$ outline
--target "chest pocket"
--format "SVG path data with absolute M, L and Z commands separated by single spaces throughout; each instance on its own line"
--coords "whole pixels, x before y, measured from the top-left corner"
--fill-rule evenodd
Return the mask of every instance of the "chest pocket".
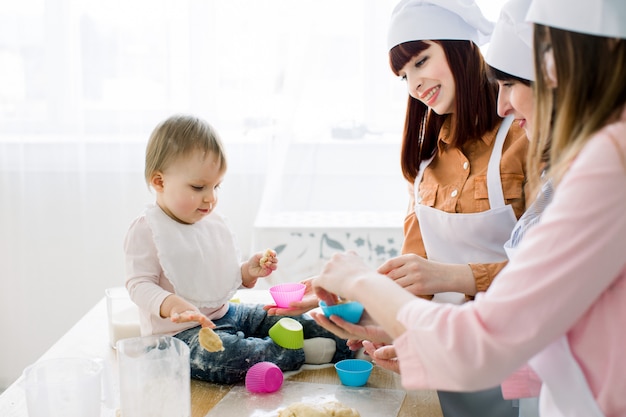
M 422 199 L 420 204 L 430 207 L 434 207 L 436 202 L 437 192 L 439 187 L 438 184 L 421 184 L 420 187 L 419 192 Z
M 517 174 L 502 174 L 502 184 L 505 204 L 512 205 L 517 217 L 521 215 L 525 209 L 524 180 L 524 176 Z M 487 211 L 490 207 L 488 197 L 487 179 L 485 175 L 475 177 L 475 183 L 474 196 L 477 212 Z

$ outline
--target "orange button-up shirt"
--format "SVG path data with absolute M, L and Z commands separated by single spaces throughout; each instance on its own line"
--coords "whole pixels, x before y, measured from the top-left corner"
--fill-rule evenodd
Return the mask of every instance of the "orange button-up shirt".
M 439 134 L 437 154 L 424 172 L 422 181 L 419 186 L 419 191 L 423 204 L 450 213 L 476 213 L 490 209 L 487 187 L 487 168 L 499 125 L 493 130 L 484 135 L 480 140 L 469 141 L 461 149 L 449 146 L 449 122 L 445 122 Z M 524 131 L 515 122 L 511 125 L 505 140 L 500 166 L 504 198 L 507 204 L 511 205 L 518 219 L 526 209 L 526 159 L 528 148 L 528 141 Z M 415 201 L 413 191 L 413 184 L 409 184 L 410 199 L 409 210 L 404 223 L 404 240 L 402 254 L 412 253 L 427 257 L 419 225 L 414 208 Z M 500 270 L 505 266 L 506 262 L 485 264 L 470 264 L 475 280 L 477 292 L 486 290 Z M 472 299 L 472 296 L 466 295 L 466 299 Z

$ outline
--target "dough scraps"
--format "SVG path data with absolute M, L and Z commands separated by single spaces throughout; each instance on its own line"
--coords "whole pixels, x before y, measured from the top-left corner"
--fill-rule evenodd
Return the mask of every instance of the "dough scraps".
M 270 259 L 274 258 L 275 256 L 274 252 L 270 249 L 268 247 L 264 253 L 259 262 L 259 265 L 264 268 L 268 266 L 270 262 Z
M 278 417 L 360 417 L 360 413 L 355 409 L 336 401 L 331 401 L 321 404 L 314 404 L 298 402 L 292 404 L 286 408 L 279 411 Z

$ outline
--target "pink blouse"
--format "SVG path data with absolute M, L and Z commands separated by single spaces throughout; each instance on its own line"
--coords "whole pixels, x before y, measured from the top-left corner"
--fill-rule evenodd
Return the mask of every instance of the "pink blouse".
M 553 202 L 546 208 L 541 221 L 528 232 L 515 255 L 486 292 L 479 295 L 476 300 L 459 306 L 434 303 L 417 298 L 402 308 L 397 317 L 408 330 L 394 342 L 399 357 L 403 384 L 408 389 L 476 390 L 496 386 L 538 352 L 560 336 L 566 335 L 573 353 L 599 406 L 607 417 L 626 416 L 626 333 L 623 326 L 626 321 L 626 111 L 620 121 L 604 128 L 584 147 L 556 190 Z

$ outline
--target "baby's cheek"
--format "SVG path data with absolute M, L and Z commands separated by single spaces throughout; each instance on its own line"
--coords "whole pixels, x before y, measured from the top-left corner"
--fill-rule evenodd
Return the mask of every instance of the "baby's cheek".
M 179 200 L 179 207 L 181 210 L 188 211 L 192 211 L 196 209 L 200 206 L 200 199 L 196 196 L 192 194 L 187 197 L 187 198 Z

